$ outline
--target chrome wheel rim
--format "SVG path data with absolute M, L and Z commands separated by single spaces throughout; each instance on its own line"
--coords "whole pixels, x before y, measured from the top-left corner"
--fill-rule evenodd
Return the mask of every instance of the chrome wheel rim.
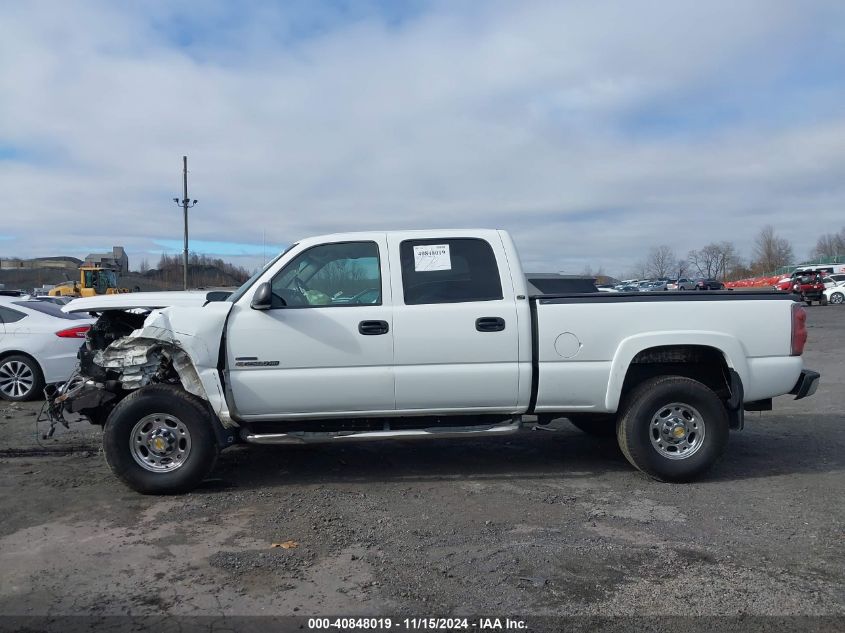
M 187 460 L 191 450 L 191 437 L 188 429 L 181 420 L 169 414 L 161 413 L 155 413 L 146 416 L 136 423 L 130 436 L 130 450 L 135 461 L 143 468 L 151 472 L 161 473 L 174 471 L 181 467 Z
M 704 442 L 706 431 L 704 420 L 698 410 L 688 404 L 675 402 L 662 406 L 651 416 L 649 428 L 649 435 L 653 448 L 663 457 L 673 460 L 687 459 L 696 453 Z
M 832 293 L 831 297 L 830 298 L 830 303 L 836 304 L 840 304 L 844 302 L 845 300 L 845 294 L 839 293 Z
M 0 391 L 7 396 L 19 398 L 28 395 L 34 386 L 35 380 L 34 372 L 26 363 L 12 360 L 0 365 Z

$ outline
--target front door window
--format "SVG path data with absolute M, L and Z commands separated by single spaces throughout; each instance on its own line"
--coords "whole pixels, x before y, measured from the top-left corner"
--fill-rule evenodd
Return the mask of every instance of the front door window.
M 373 242 L 345 242 L 317 246 L 304 251 L 291 261 L 272 281 L 273 307 L 303 308 L 366 305 L 381 305 L 382 298 L 378 246 Z

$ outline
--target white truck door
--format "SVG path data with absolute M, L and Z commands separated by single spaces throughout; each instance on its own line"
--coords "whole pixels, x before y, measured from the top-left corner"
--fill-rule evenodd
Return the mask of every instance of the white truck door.
M 295 417 L 299 414 L 338 414 L 364 412 L 390 412 L 394 409 L 393 346 L 393 327 L 386 240 L 382 237 L 371 240 L 330 243 L 309 247 L 293 259 L 272 278 L 273 306 L 270 310 L 251 310 L 249 303 L 239 302 L 233 307 L 226 334 L 228 376 L 237 414 L 247 419 L 265 419 Z
M 456 231 L 457 237 L 413 238 L 404 240 L 402 235 L 389 235 L 392 283 L 394 290 L 394 341 L 396 408 L 400 411 L 424 410 L 442 412 L 515 412 L 519 382 L 518 359 L 519 331 L 513 288 L 501 239 L 493 232 L 490 241 Z

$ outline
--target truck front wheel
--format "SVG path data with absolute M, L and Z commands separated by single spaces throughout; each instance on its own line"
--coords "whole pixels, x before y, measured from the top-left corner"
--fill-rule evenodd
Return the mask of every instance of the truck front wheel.
M 713 391 L 698 381 L 683 376 L 662 376 L 647 380 L 633 389 L 625 398 L 617 429 L 617 438 L 623 454 L 632 465 L 654 478 L 662 481 L 679 482 L 691 481 L 705 472 L 720 458 L 726 448 L 729 432 L 729 420 L 723 404 Z
M 218 448 L 207 409 L 201 400 L 175 386 L 160 384 L 145 387 L 134 392 L 121 401 L 110 414 L 104 428 L 104 450 L 107 462 L 114 474 L 135 491 L 146 494 L 169 494 L 186 492 L 197 486 L 213 468 L 218 454 Z

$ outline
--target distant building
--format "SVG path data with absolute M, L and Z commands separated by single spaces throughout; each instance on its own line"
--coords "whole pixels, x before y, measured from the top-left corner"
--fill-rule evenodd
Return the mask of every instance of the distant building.
M 60 269 L 76 271 L 82 262 L 78 258 L 58 256 L 60 257 L 47 257 L 28 259 L 12 258 L 4 259 L 0 259 L 0 269 L 7 270 Z
M 28 260 L 31 268 L 40 269 L 54 269 L 77 270 L 81 262 L 79 259 L 72 257 L 56 256 L 58 257 L 41 257 Z
M 85 265 L 97 265 L 105 267 L 110 267 L 118 271 L 119 273 L 124 274 L 129 272 L 129 264 L 128 257 L 123 247 L 119 246 L 114 246 L 111 253 L 92 253 L 87 255 L 84 261 Z

